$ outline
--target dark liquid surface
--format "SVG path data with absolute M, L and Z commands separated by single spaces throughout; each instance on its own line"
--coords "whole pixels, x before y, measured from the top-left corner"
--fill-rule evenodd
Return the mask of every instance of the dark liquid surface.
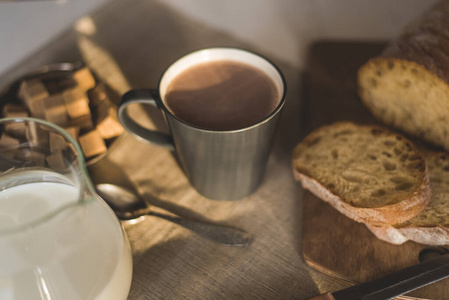
M 164 101 L 171 112 L 180 119 L 188 123 L 202 128 L 220 130 L 229 130 L 243 128 L 254 124 L 264 119 L 276 108 L 279 103 L 277 91 L 273 81 L 263 72 L 249 65 L 229 60 L 221 60 L 196 65 L 185 70 L 176 76 L 168 85 Z

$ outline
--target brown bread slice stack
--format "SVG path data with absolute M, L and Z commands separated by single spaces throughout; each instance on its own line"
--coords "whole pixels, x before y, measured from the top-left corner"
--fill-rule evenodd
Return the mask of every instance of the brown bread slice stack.
M 347 216 L 357 221 L 374 226 L 388 226 L 404 222 L 411 219 L 424 209 L 430 200 L 430 187 L 425 162 L 420 152 L 414 147 L 412 143 L 400 135 L 383 128 L 375 126 L 362 126 L 347 122 L 340 122 L 319 128 L 310 134 L 296 147 L 293 157 L 293 169 L 295 178 L 302 182 L 303 186 Z
M 424 210 L 419 213 L 418 215 L 407 221 L 393 226 L 378 226 L 366 225 L 379 239 L 395 244 L 401 244 L 408 240 L 411 240 L 420 243 L 430 245 L 449 245 L 449 157 L 448 153 L 424 151 L 424 155 L 428 169 L 430 180 L 432 195 L 429 203 Z
M 384 124 L 392 127 L 449 151 L 449 1 L 440 1 L 407 26 L 400 35 L 389 44 L 380 56 L 371 59 L 360 68 L 357 77 L 360 99 L 376 118 Z M 396 244 L 400 244 L 408 240 L 431 245 L 449 245 L 449 157 L 447 153 L 422 150 L 428 170 L 432 196 L 428 205 L 418 214 L 404 221 L 389 224 L 374 224 L 370 220 L 360 219 L 378 238 Z M 307 183 L 317 181 L 301 174 L 296 176 L 306 183 L 305 187 L 318 185 Z M 410 212 L 405 212 L 403 219 L 411 216 Z M 396 197 L 393 191 L 387 197 Z M 319 194 L 326 197 L 329 192 Z M 381 172 L 378 176 L 385 176 Z
M 391 42 L 379 57 L 373 58 L 360 68 L 358 76 L 359 93 L 363 103 L 381 122 L 449 151 L 449 1 L 440 1 L 407 26 L 399 36 Z M 391 226 L 378 226 L 366 225 L 380 239 L 396 244 L 400 244 L 408 240 L 431 245 L 449 245 L 449 165 L 447 161 L 448 154 L 423 151 L 427 163 L 431 185 L 432 197 L 428 206 L 418 215 L 410 220 Z

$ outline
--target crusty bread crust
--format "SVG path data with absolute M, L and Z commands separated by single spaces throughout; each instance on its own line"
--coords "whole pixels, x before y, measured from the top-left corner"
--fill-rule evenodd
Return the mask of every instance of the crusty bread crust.
M 376 226 L 382 226 L 395 224 L 404 222 L 415 216 L 425 208 L 429 201 L 431 191 L 429 185 L 428 177 L 426 176 L 418 189 L 411 197 L 392 205 L 380 207 L 370 208 L 355 207 L 345 202 L 338 196 L 333 194 L 317 181 L 314 179 L 300 173 L 294 168 L 293 172 L 294 172 L 295 179 L 299 180 L 304 188 L 308 190 L 321 199 L 327 202 L 340 212 L 355 221 Z
M 391 226 L 375 226 L 367 224 L 365 224 L 368 229 L 379 239 L 385 241 L 389 243 L 398 245 L 402 244 L 407 241 L 408 241 L 408 237 L 404 236 L 400 231 L 395 228 Z
M 293 156 L 293 169 L 294 177 L 302 183 L 303 188 L 307 189 L 321 199 L 329 203 L 336 209 L 348 217 L 357 221 L 375 226 L 385 226 L 402 223 L 412 218 L 422 211 L 428 204 L 431 194 L 429 179 L 424 159 L 418 150 L 405 138 L 378 126 L 363 126 L 348 122 L 338 122 L 320 128 L 308 135 L 295 149 Z M 387 143 L 394 137 L 411 152 L 406 155 L 414 155 L 419 167 L 419 174 L 415 173 L 416 177 L 413 187 L 405 193 L 399 194 L 394 190 L 386 197 L 395 201 L 378 201 L 377 196 L 372 196 L 360 203 L 354 198 L 350 199 L 325 185 L 324 181 L 330 181 L 329 177 L 318 179 L 314 173 L 314 164 L 318 164 L 319 167 L 331 170 L 334 163 L 323 158 L 315 157 L 314 152 L 323 155 L 334 150 L 328 143 L 336 142 L 335 148 L 342 151 L 355 146 L 342 140 L 333 140 L 342 137 L 345 132 L 355 133 L 355 137 L 345 135 L 345 139 L 359 139 L 363 136 L 367 137 L 366 142 L 371 143 L 378 141 Z M 386 147 L 377 150 L 381 155 L 391 148 Z M 362 168 L 363 161 L 356 160 L 357 167 Z M 368 186 L 361 184 L 359 189 L 368 190 Z M 378 157 L 374 164 L 383 164 Z M 352 155 L 356 152 L 350 152 L 345 155 Z M 340 155 L 334 160 L 340 160 Z
M 418 227 L 400 228 L 396 228 L 392 226 L 374 226 L 366 224 L 367 228 L 378 238 L 384 241 L 394 244 L 401 244 L 409 240 L 419 243 L 427 245 L 449 245 L 449 228 L 441 226 L 429 227 Z
M 431 8 L 405 27 L 399 36 L 391 41 L 379 56 L 371 59 L 359 69 L 358 78 L 359 93 L 361 100 L 377 119 L 384 123 L 449 151 L 449 87 L 449 1 L 440 1 Z
M 447 32 L 449 28 L 449 1 L 442 0 L 437 3 L 419 17 L 410 23 L 403 29 L 401 34 L 388 45 L 380 56 L 387 58 L 395 58 L 399 60 L 414 62 L 423 67 L 440 78 L 449 85 L 449 65 L 448 56 L 449 46 L 448 42 L 449 38 Z

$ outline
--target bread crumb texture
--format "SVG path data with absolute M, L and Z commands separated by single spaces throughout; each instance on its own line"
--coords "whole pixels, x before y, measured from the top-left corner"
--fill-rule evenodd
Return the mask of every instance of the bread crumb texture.
M 363 208 L 377 208 L 395 204 L 413 196 L 419 189 L 425 180 L 426 172 L 426 165 L 422 156 L 409 141 L 397 134 L 380 127 L 370 126 L 361 126 L 347 122 L 341 122 L 319 128 L 306 137 L 294 150 L 293 164 L 294 172 L 300 173 L 317 181 L 332 193 L 351 206 Z
M 423 66 L 415 62 L 401 59 L 380 57 L 372 59 L 359 69 L 358 78 L 359 93 L 362 101 L 373 114 L 377 118 L 384 123 L 418 137 L 431 143 L 449 150 L 449 86 L 434 73 L 429 71 Z
M 445 153 L 426 152 L 424 155 L 426 161 L 429 174 L 432 193 L 432 195 L 429 203 L 423 211 L 410 220 L 395 226 L 396 228 L 415 227 L 433 227 L 437 226 L 448 227 L 449 223 L 449 155 Z

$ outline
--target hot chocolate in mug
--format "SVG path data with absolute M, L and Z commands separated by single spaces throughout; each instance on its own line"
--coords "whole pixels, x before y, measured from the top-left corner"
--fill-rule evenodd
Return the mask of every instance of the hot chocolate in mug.
M 272 146 L 281 111 L 284 105 L 286 92 L 286 84 L 283 75 L 273 63 L 258 55 L 244 50 L 232 48 L 211 48 L 194 52 L 175 61 L 164 73 L 160 80 L 158 89 L 148 89 L 132 90 L 124 94 L 118 109 L 118 118 L 127 131 L 144 140 L 174 150 L 192 186 L 205 197 L 217 200 L 234 200 L 246 197 L 256 190 L 263 179 L 267 162 Z M 128 112 L 127 106 L 134 103 L 141 103 L 155 106 L 161 109 L 170 128 L 170 135 L 144 128 L 134 121 Z

